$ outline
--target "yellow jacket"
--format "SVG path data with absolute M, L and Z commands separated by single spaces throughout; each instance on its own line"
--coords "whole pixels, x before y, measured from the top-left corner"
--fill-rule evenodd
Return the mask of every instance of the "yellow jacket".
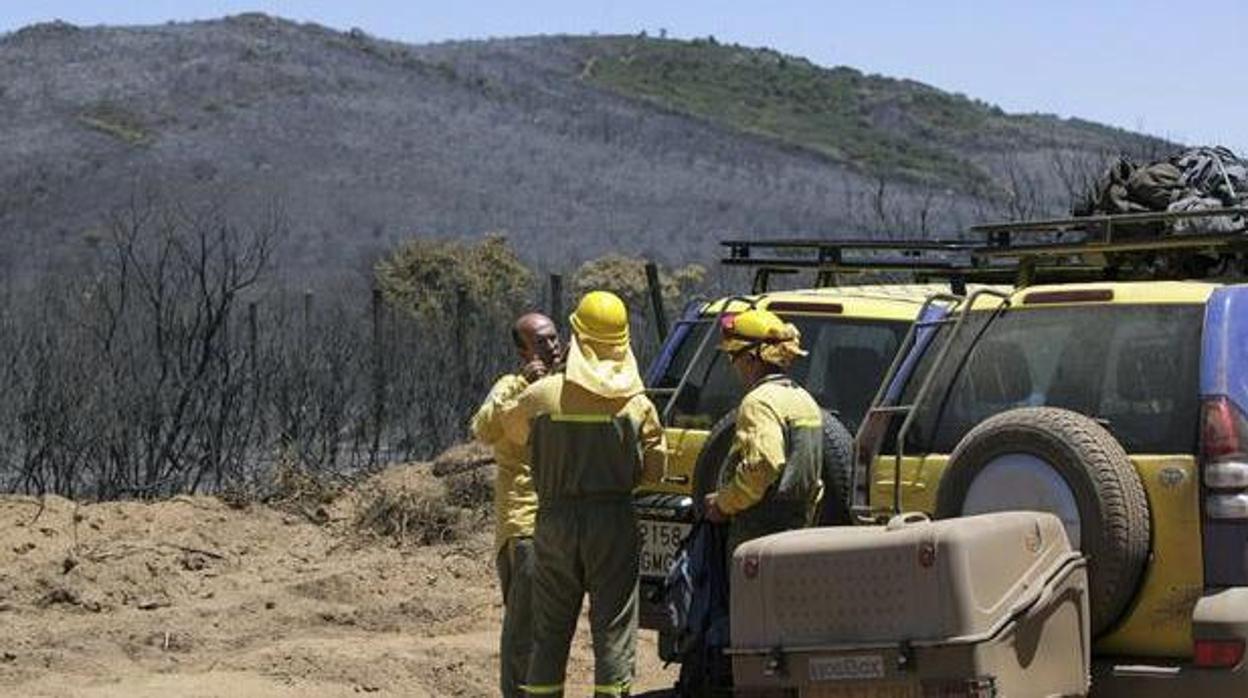
M 543 414 L 588 415 L 609 415 L 627 418 L 637 425 L 642 453 L 643 468 L 639 484 L 656 484 L 662 479 L 666 464 L 666 447 L 664 433 L 657 410 L 651 401 L 642 393 L 626 397 L 603 397 L 565 379 L 564 374 L 555 374 L 542 379 L 528 387 L 510 404 L 505 407 L 501 419 L 506 437 L 512 444 L 524 445 L 528 443 L 532 420 Z
M 748 392 L 742 400 L 738 409 L 734 438 L 728 461 L 736 466 L 730 482 L 717 492 L 717 505 L 724 514 L 731 516 L 757 504 L 771 485 L 779 476 L 786 460 L 785 426 L 787 422 L 819 422 L 822 417 L 821 408 L 806 390 L 787 381 L 765 381 Z
M 501 417 L 503 408 L 530 385 L 520 374 L 504 375 L 496 382 L 486 399 L 471 420 L 471 431 L 478 440 L 492 447 L 498 467 L 494 485 L 495 529 L 495 549 L 501 549 L 510 538 L 533 536 L 537 509 L 537 496 L 534 490 L 525 445 L 506 440 Z

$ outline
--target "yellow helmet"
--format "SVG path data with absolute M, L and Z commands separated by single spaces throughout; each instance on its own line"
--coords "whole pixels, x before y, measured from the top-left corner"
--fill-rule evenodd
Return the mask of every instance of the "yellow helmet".
M 579 337 L 592 342 L 611 345 L 627 344 L 629 340 L 628 310 L 622 300 L 614 294 L 606 291 L 592 291 L 583 296 L 575 311 L 570 317 L 571 326 Z
M 719 345 L 721 351 L 732 353 L 770 341 L 778 341 L 784 339 L 783 335 L 787 324 L 771 311 L 756 309 L 750 309 L 734 315 L 726 315 L 723 319 L 721 326 L 722 339 Z
M 758 309 L 750 309 L 735 315 L 724 316 L 721 328 L 722 337 L 718 349 L 733 354 L 757 348 L 763 361 L 786 368 L 796 358 L 807 354 L 800 348 L 800 333 L 794 325 L 787 323 L 770 311 Z

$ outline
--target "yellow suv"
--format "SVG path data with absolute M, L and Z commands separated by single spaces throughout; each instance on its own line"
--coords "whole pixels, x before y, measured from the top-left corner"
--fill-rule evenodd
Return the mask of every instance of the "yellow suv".
M 693 304 L 675 325 L 647 374 L 647 383 L 664 419 L 669 453 L 666 477 L 659 486 L 638 491 L 635 502 L 641 535 L 641 626 L 663 631 L 669 625 L 662 600 L 663 585 L 678 547 L 689 531 L 702 496 L 714 487 L 731 442 L 736 407 L 745 392 L 725 359 L 714 349 L 718 341 L 718 323 L 724 316 L 752 307 L 771 310 L 799 327 L 809 356 L 795 364 L 792 376 L 813 395 L 825 411 L 823 476 L 825 491 L 820 519 L 825 526 L 851 523 L 849 480 L 852 463 L 852 434 L 868 407 L 903 338 L 927 297 L 949 287 L 934 284 L 866 285 L 765 292 L 767 272 L 801 267 L 799 259 L 763 260 L 752 256 L 747 262 L 761 269 L 753 294 Z M 665 659 L 674 659 L 669 639 L 664 632 L 659 647 Z M 777 243 L 732 243 L 735 250 L 771 247 Z M 811 243 L 810 248 L 825 249 L 834 243 Z M 843 271 L 858 267 L 847 263 L 837 266 Z M 729 264 L 743 261 L 735 256 L 723 261 Z M 818 283 L 832 282 L 824 275 Z
M 1010 292 L 980 291 L 961 301 L 949 298 L 929 302 L 929 319 L 915 324 L 858 432 L 858 512 L 923 511 L 941 518 L 1018 509 L 1054 512 L 1064 523 L 1069 539 L 1089 557 L 1092 632 L 1094 637 L 1093 695 L 1167 695 L 1248 696 L 1248 391 L 1248 286 L 1206 280 L 1151 280 L 1053 283 L 1026 286 Z M 1000 236 L 1054 232 L 1055 223 L 982 228 L 997 235 L 995 259 L 1007 257 L 1029 274 L 1048 263 L 1051 276 L 1064 267 L 1070 275 L 1133 276 L 1181 276 L 1181 270 L 1197 268 L 1242 275 L 1248 234 L 1113 239 L 1110 220 L 1076 244 L 1048 238 L 1019 247 Z M 1062 233 L 1080 223 L 1064 221 Z

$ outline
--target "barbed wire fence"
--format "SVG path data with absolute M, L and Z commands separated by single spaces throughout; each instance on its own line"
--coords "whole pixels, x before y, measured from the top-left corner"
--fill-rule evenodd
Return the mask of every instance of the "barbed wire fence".
M 406 460 L 428 458 L 467 436 L 467 422 L 496 377 L 517 367 L 510 329 L 518 309 L 543 309 L 564 329 L 577 290 L 571 281 L 551 287 L 549 273 L 535 276 L 528 297 L 481 309 L 450 308 L 440 323 L 403 310 L 364 280 L 311 290 L 273 285 L 274 251 L 285 226 L 280 210 L 249 226 L 237 226 L 218 207 L 192 211 L 146 201 L 117 214 L 91 258 L 26 288 L 0 287 L 0 491 L 102 500 L 240 489 L 263 497 L 277 467 L 295 467 L 317 475 L 349 476 Z M 643 366 L 659 347 L 657 330 L 645 304 L 635 302 L 634 341 Z
M 269 281 L 276 241 L 285 233 L 280 209 L 248 226 L 238 226 L 217 206 L 190 209 L 137 198 L 109 222 L 109 234 L 86 260 L 23 289 L 0 284 L 0 491 L 100 499 L 147 497 L 239 487 L 261 488 L 276 464 L 286 463 L 318 473 L 341 474 L 373 469 L 394 461 L 428 457 L 465 436 L 467 419 L 494 377 L 514 363 L 508 318 L 465 317 L 450 332 L 398 311 L 365 284 L 307 291 L 276 287 Z

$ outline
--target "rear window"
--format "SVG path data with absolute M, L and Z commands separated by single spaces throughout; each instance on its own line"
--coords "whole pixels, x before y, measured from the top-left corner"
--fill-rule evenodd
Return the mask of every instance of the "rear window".
M 855 429 L 866 410 L 908 327 L 906 322 L 852 320 L 838 317 L 789 316 L 784 319 L 797 325 L 802 334 L 802 345 L 811 355 L 796 362 L 791 375 L 812 394 L 821 406 L 837 412 L 851 430 Z M 679 397 L 672 414 L 674 426 L 708 427 L 740 403 L 744 390 L 724 355 L 713 348 L 719 337 L 711 337 L 712 344 L 691 372 L 688 384 Z M 712 320 L 702 320 L 693 324 L 656 387 L 674 389 L 696 352 L 699 344 L 714 324 Z
M 1015 407 L 1048 406 L 1065 408 L 1096 418 L 1110 430 L 1129 453 L 1189 453 L 1195 451 L 1198 428 L 1198 389 L 1203 307 L 1192 305 L 1144 306 L 1106 305 L 1096 306 L 1008 310 L 987 324 L 988 312 L 974 314 L 941 369 L 907 439 L 909 452 L 950 453 L 969 430 L 987 417 Z M 925 375 L 940 344 L 939 336 L 923 359 L 917 375 Z M 920 381 L 914 378 L 906 388 L 911 398 Z M 977 335 L 981 335 L 968 355 L 965 349 Z

